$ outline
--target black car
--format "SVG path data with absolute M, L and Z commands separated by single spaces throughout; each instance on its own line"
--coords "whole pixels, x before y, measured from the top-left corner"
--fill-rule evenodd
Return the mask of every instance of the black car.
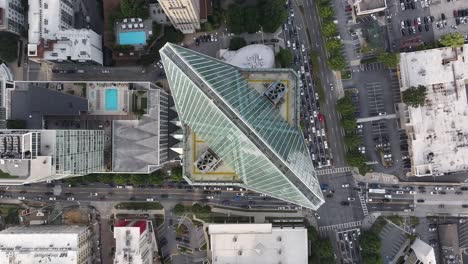
M 429 25 L 426 24 L 425 26 L 425 30 L 428 31 L 430 30 Z
M 427 17 L 425 17 L 423 18 L 424 24 L 428 24 L 428 22 L 429 22 Z
M 468 190 L 468 187 L 461 187 L 460 190 L 464 191 Z
M 280 41 L 277 39 L 271 39 L 270 41 L 276 43 Z
M 342 201 L 340 204 L 344 206 L 348 206 L 351 204 L 347 201 Z
M 411 9 L 416 9 L 416 6 L 414 2 L 412 2 L 411 5 Z
M 444 13 L 441 14 L 441 19 L 444 20 L 446 20 L 446 17 Z
M 402 36 L 406 36 L 406 30 L 405 29 L 401 29 L 401 32 Z
M 167 198 L 170 196 L 167 194 L 161 194 L 161 198 Z
M 406 26 L 409 27 L 411 26 L 411 21 L 412 20 L 408 19 L 406 21 Z
M 440 191 L 439 194 L 444 195 L 447 193 L 444 191 Z
M 418 27 L 418 31 L 421 32 L 422 32 L 422 26 L 420 24 Z
M 468 208 L 468 204 L 463 204 L 462 207 L 464 208 Z

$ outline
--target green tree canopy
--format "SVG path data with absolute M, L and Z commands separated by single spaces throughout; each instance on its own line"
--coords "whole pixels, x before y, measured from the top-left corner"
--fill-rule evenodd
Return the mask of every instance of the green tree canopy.
M 260 30 L 259 20 L 258 15 L 258 11 L 256 7 L 246 7 L 244 10 L 244 18 L 243 20 L 244 30 L 249 33 L 255 33 Z
M 347 133 L 344 138 L 345 145 L 350 149 L 357 149 L 361 143 L 361 141 L 360 139 L 354 131 L 350 133 Z
M 397 53 L 391 53 L 383 52 L 385 53 L 381 53 L 377 56 L 377 60 L 382 63 L 388 68 L 395 68 L 398 66 L 399 60 L 399 54 Z
M 149 11 L 148 7 L 145 2 L 146 1 L 136 0 L 120 0 L 120 8 L 121 14 L 125 17 L 136 17 L 146 19 L 149 15 Z
M 381 257 L 380 253 L 362 253 L 363 263 L 366 264 L 380 264 L 384 263 L 384 262 Z
M 18 44 L 17 46 L 18 38 L 15 34 L 8 32 L 0 32 L 0 61 L 11 62 L 17 59 L 17 52 Z
M 244 17 L 244 13 L 243 9 L 239 6 L 235 4 L 231 4 L 229 7 L 227 14 L 227 25 L 230 31 L 234 33 L 235 34 L 239 34 L 243 32 L 244 32 L 244 25 L 243 21 Z
M 439 43 L 443 46 L 448 47 L 460 47 L 464 45 L 464 37 L 461 33 L 457 32 L 453 32 L 455 33 L 450 33 L 443 36 L 439 39 Z
M 356 120 L 355 118 L 347 118 L 347 116 L 345 117 L 343 117 L 342 121 L 341 119 L 342 126 L 346 132 L 347 133 L 355 132 L 356 126 L 357 125 Z
M 333 9 L 331 6 L 327 5 L 321 5 L 323 6 L 319 6 L 319 9 L 318 7 L 320 17 L 324 19 L 328 19 L 332 18 L 334 14 Z
M 340 71 L 341 70 L 346 66 L 346 62 L 342 55 L 340 53 L 339 55 L 331 56 L 328 61 L 328 63 L 331 69 L 336 71 Z
M 419 87 L 413 87 L 415 86 L 410 87 L 404 91 L 402 93 L 402 101 L 408 105 L 416 108 L 424 105 L 426 96 L 427 94 L 427 90 L 425 86 L 421 85 L 417 86 Z
M 380 254 L 381 244 L 381 243 L 380 239 L 376 233 L 369 231 L 363 231 L 359 239 L 359 242 L 362 248 L 363 253 L 373 253 Z
M 364 174 L 368 172 L 370 168 L 368 167 L 370 166 L 366 165 L 366 158 L 363 154 L 356 150 L 352 150 L 346 154 L 346 156 L 347 162 L 349 166 L 356 167 L 358 168 L 360 173 L 364 175 Z
M 163 183 L 164 179 L 164 175 L 159 169 L 158 171 L 151 173 L 148 177 L 148 183 L 150 184 L 161 185 Z
M 100 174 L 98 178 L 100 182 L 107 184 L 112 184 L 114 181 L 114 176 L 111 174 Z
M 261 25 L 264 31 L 268 33 L 272 33 L 276 31 L 279 27 L 287 21 L 288 15 L 287 11 L 284 7 L 284 0 L 263 0 L 259 2 L 259 8 L 261 21 Z
M 181 166 L 177 166 L 179 167 L 174 167 L 171 171 L 171 180 L 176 182 L 180 182 L 183 181 L 183 170 Z
M 348 116 L 353 116 L 353 115 L 355 111 L 355 107 L 350 97 L 349 96 L 345 96 L 337 100 L 336 109 L 343 117 Z
M 141 185 L 146 184 L 147 182 L 148 175 L 146 174 L 132 174 L 129 179 L 132 184 Z
M 329 51 L 331 53 L 335 53 L 339 52 L 342 46 L 342 43 L 340 39 L 330 39 L 332 40 L 327 40 L 325 44 L 327 51 Z
M 333 23 L 333 21 L 325 23 L 324 23 L 322 27 L 322 31 L 323 35 L 327 38 L 331 37 L 336 36 L 337 32 L 337 29 L 336 24 Z
M 175 205 L 173 211 L 176 215 L 181 215 L 185 213 L 186 211 L 186 207 L 183 205 L 179 203 Z
M 247 45 L 247 44 L 244 38 L 240 37 L 234 37 L 230 39 L 229 48 L 229 50 L 233 50 L 234 51 L 239 49 Z
M 128 175 L 121 174 L 114 176 L 114 181 L 115 183 L 120 185 L 124 185 L 128 183 Z
M 280 50 L 276 56 L 276 59 L 283 68 L 289 67 L 292 64 L 293 60 L 293 53 L 288 49 L 284 49 L 280 47 Z

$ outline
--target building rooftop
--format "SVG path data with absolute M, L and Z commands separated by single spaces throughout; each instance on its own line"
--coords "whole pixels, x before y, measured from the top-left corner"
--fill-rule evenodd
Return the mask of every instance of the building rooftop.
M 78 234 L 85 232 L 87 228 L 83 226 L 59 226 L 51 225 L 49 226 L 11 227 L 0 232 L 0 263 L 10 263 L 11 258 L 14 256 L 14 263 L 36 263 L 59 264 L 73 264 L 78 263 L 79 256 L 80 238 Z
M 240 68 L 264 68 L 266 69 L 275 67 L 275 57 L 274 50 L 270 46 L 259 44 L 255 44 L 246 46 L 236 51 L 222 50 L 220 51 L 220 55 L 224 61 L 232 65 L 236 66 Z
M 426 102 L 424 106 L 415 108 L 409 106 L 406 114 L 406 128 L 409 135 L 410 153 L 413 165 L 413 171 L 416 176 L 437 175 L 450 172 L 468 170 L 468 124 L 465 119 L 468 114 L 467 92 L 468 66 L 464 58 L 468 55 L 467 49 L 440 48 L 401 54 L 400 70 L 401 74 L 401 90 L 403 91 L 412 86 L 425 85 L 427 90 Z
M 363 14 L 361 15 L 368 14 L 369 14 L 382 11 L 383 10 L 387 7 L 386 2 L 386 0 L 353 0 L 355 4 L 358 8 L 358 15 Z
M 67 23 L 62 23 L 62 17 L 67 14 L 61 12 L 61 5 L 70 1 L 51 1 L 47 0 L 45 1 L 29 0 L 28 3 L 29 6 L 28 11 L 28 21 L 29 26 L 28 35 L 28 39 L 29 43 L 39 44 L 41 39 L 56 39 L 55 34 L 63 29 L 67 28 L 71 27 L 73 18 L 70 20 L 67 27 Z M 44 3 L 44 6 L 40 5 Z M 46 6 L 48 8 L 42 8 Z M 73 6 L 69 7 L 73 9 Z
M 139 264 L 148 263 L 148 260 L 152 260 L 153 252 L 152 242 L 154 238 L 147 230 L 149 230 L 150 221 L 146 220 L 116 220 L 115 223 L 114 233 L 115 245 L 115 259 L 114 263 L 129 264 Z
M 188 49 L 167 43 L 160 51 L 163 63 L 168 74 L 169 84 L 180 120 L 200 137 L 220 159 L 234 169 L 246 188 L 297 204 L 309 208 L 317 208 L 324 202 L 309 152 L 299 125 L 299 111 L 298 106 L 292 112 L 293 118 L 289 124 L 280 113 L 281 105 L 287 103 L 287 84 L 281 81 L 281 73 L 289 74 L 294 81 L 289 85 L 298 87 L 298 77 L 294 71 L 286 69 L 265 69 L 245 70 Z M 277 74 L 271 81 L 259 79 L 266 90 L 262 95 L 249 83 L 252 78 L 251 72 L 259 75 L 271 72 Z M 192 164 L 184 158 L 184 174 Z M 297 106 L 300 99 L 297 93 L 291 95 Z M 200 163 L 206 163 L 209 159 L 203 159 Z M 185 148 L 193 148 L 186 144 Z M 189 149 L 185 149 L 186 153 L 190 153 Z M 258 164 L 262 164 L 261 169 Z
M 411 247 L 416 256 L 422 263 L 427 264 L 436 264 L 435 254 L 434 252 L 434 248 L 429 245 L 418 238 L 412 243 Z
M 211 244 L 212 259 L 213 263 L 235 263 L 239 264 L 264 263 L 307 263 L 308 256 L 307 239 L 307 230 L 303 228 L 273 228 L 271 224 L 210 224 L 208 227 L 208 232 L 210 236 Z

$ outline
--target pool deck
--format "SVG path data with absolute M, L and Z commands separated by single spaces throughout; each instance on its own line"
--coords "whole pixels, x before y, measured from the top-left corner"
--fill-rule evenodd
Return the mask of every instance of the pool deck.
M 152 29 L 152 20 L 150 19 L 143 20 L 142 22 L 136 22 L 136 18 L 134 23 L 130 22 L 131 18 L 127 18 L 127 23 L 122 22 L 124 21 L 119 21 L 115 23 L 114 28 L 115 39 L 118 41 L 120 39 L 119 36 L 120 33 L 129 32 L 137 32 L 144 31 L 146 35 L 146 39 L 149 39 L 152 35 L 153 34 Z M 141 24 L 139 23 L 143 23 L 143 28 L 135 28 L 129 29 L 128 27 L 125 29 L 122 28 L 123 25 L 134 24 Z M 136 44 L 134 45 L 130 44 L 130 46 L 132 46 L 137 50 L 141 50 L 146 46 L 146 42 L 142 44 Z
M 89 114 L 96 115 L 128 115 L 129 98 L 128 83 L 87 83 L 87 95 L 89 110 Z M 117 110 L 112 110 L 110 111 L 106 110 L 106 89 L 117 89 Z

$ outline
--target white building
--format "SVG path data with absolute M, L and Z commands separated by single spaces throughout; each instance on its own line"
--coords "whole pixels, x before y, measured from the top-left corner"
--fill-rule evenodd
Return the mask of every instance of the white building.
M 200 29 L 200 4 L 199 0 L 157 0 L 174 27 L 182 32 L 182 33 L 187 34 L 195 33 L 196 29 Z
M 20 35 L 25 29 L 24 7 L 22 5 L 20 0 L 0 0 L 0 31 L 6 31 Z
M 274 227 L 270 224 L 209 224 L 208 229 L 211 243 L 210 248 L 212 255 L 212 263 L 217 264 L 238 263 L 236 264 L 268 263 L 285 263 L 304 264 L 308 263 L 307 229 L 301 228 L 278 228 Z
M 102 50 L 102 41 L 101 36 L 89 29 L 73 29 L 74 20 L 73 1 L 67 0 L 45 0 L 41 1 L 33 0 L 29 0 L 29 10 L 28 55 L 30 59 L 37 61 L 46 60 L 44 61 L 59 62 L 71 61 L 76 62 L 89 62 L 98 64 L 102 64 L 103 59 Z
M 419 239 L 416 239 L 413 243 L 411 247 L 412 251 L 413 251 L 416 258 L 421 262 L 418 263 L 427 264 L 436 264 L 436 262 L 434 250 L 431 246 Z M 405 263 L 409 264 L 410 260 Z M 418 262 L 413 262 L 416 263 Z
M 114 262 L 116 264 L 148 264 L 153 263 L 153 255 L 157 253 L 154 233 L 152 232 L 153 228 L 150 221 L 146 220 L 135 220 L 115 220 L 114 237 L 116 241 L 116 248 Z
M 236 51 L 222 50 L 219 51 L 219 55 L 223 60 L 232 65 L 242 68 L 261 68 L 270 69 L 275 67 L 275 56 L 273 48 L 269 46 L 261 44 L 254 44 L 243 47 Z
M 434 176 L 452 172 L 464 171 L 468 170 L 468 124 L 466 120 L 468 113 L 467 94 L 466 87 L 468 75 L 468 50 L 468 44 L 461 48 L 442 48 L 406 53 L 401 53 L 400 70 L 400 82 L 401 92 L 412 86 L 422 85 L 426 87 L 427 93 L 425 105 L 417 108 L 400 106 L 401 122 L 407 132 L 408 136 L 410 157 L 412 162 L 412 173 L 416 176 Z
M 377 13 L 383 11 L 387 8 L 386 0 L 350 0 L 355 7 L 357 16 L 365 15 L 369 15 L 375 13 Z
M 47 225 L 40 226 L 18 227 L 11 227 L 0 232 L 0 263 L 36 263 L 59 264 L 91 264 L 91 245 L 90 232 L 87 227 L 83 226 Z

